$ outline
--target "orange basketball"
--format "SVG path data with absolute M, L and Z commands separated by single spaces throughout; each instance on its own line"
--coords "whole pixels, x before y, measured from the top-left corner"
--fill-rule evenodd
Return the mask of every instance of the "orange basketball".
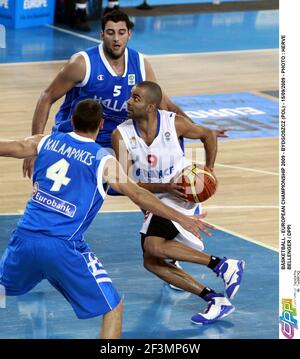
M 206 201 L 208 199 L 213 196 L 216 191 L 217 187 L 217 180 L 213 173 L 205 166 L 196 163 L 192 163 L 192 164 L 184 169 L 181 174 L 176 181 L 176 183 L 182 184 L 184 188 L 184 192 L 187 196 L 188 201 L 197 203 Z

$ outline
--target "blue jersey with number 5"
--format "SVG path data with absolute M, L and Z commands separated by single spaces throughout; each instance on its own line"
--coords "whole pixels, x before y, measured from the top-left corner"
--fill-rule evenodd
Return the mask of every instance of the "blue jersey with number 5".
M 59 132 L 43 138 L 38 146 L 38 156 L 35 162 L 33 178 L 34 187 L 32 197 L 28 202 L 23 216 L 18 223 L 17 231 L 20 236 L 44 238 L 53 237 L 68 240 L 81 240 L 85 231 L 99 210 L 104 200 L 105 194 L 102 177 L 103 170 L 106 160 L 112 157 L 101 146 L 90 139 L 78 135 L 73 132 L 69 133 Z
M 105 120 L 103 129 L 96 140 L 104 147 L 111 147 L 111 134 L 116 127 L 127 119 L 127 101 L 131 95 L 131 90 L 134 85 L 145 80 L 145 75 L 144 60 L 141 54 L 130 48 L 126 48 L 125 53 L 125 70 L 122 76 L 117 75 L 108 62 L 104 54 L 102 44 L 98 46 L 90 48 L 80 54 L 84 57 L 86 65 L 86 75 L 82 83 L 73 88 L 66 94 L 65 99 L 58 112 L 55 119 L 55 125 L 53 129 L 55 131 L 69 132 L 73 130 L 71 122 L 71 118 L 74 108 L 79 101 L 89 98 L 97 100 L 102 104 L 104 117 Z

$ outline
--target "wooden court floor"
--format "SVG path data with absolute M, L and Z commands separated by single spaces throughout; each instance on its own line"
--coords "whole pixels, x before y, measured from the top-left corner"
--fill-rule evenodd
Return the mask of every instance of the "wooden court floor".
M 277 250 L 278 241 L 278 138 L 257 138 L 251 139 L 220 141 L 215 171 L 219 181 L 218 193 L 203 206 L 208 212 L 207 220 L 220 228 Z M 149 56 L 149 60 L 153 66 L 160 84 L 169 96 L 178 96 L 238 92 L 255 92 L 278 90 L 278 50 L 254 50 L 238 52 L 179 55 Z M 30 134 L 32 115 L 39 95 L 63 65 L 61 61 L 33 63 L 0 64 L 0 139 L 23 138 Z M 0 158 L 0 213 L 22 213 L 26 202 L 31 192 L 31 182 L 27 179 L 22 178 L 22 161 L 14 159 Z M 126 198 L 111 197 L 106 200 L 103 210 L 133 210 L 137 208 Z M 54 114 L 58 110 L 59 102 L 52 107 L 46 132 L 50 132 Z

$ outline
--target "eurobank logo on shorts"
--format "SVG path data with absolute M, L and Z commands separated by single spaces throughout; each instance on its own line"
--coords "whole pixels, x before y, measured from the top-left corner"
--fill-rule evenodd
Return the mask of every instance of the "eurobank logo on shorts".
M 48 0 L 24 0 L 23 5 L 24 10 L 26 10 L 38 8 L 47 7 L 48 5 Z
M 296 317 L 297 314 L 296 307 L 293 306 L 293 302 L 292 299 L 283 299 L 281 300 L 282 308 L 282 315 L 280 316 L 281 328 L 281 332 L 285 337 L 289 339 L 293 339 L 295 331 L 295 328 L 298 329 L 298 323 Z

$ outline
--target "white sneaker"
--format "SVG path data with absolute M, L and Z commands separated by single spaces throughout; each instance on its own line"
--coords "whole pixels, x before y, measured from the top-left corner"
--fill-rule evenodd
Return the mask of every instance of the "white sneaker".
M 192 316 L 191 321 L 195 324 L 209 324 L 213 323 L 218 320 L 224 318 L 233 312 L 236 309 L 222 293 L 210 293 L 205 296 L 209 299 L 207 308 L 202 312 L 200 312 Z
M 216 276 L 221 276 L 224 282 L 226 295 L 229 299 L 233 299 L 240 286 L 245 266 L 245 262 L 243 260 L 239 260 L 227 259 L 225 256 L 213 271 L 218 275 Z

